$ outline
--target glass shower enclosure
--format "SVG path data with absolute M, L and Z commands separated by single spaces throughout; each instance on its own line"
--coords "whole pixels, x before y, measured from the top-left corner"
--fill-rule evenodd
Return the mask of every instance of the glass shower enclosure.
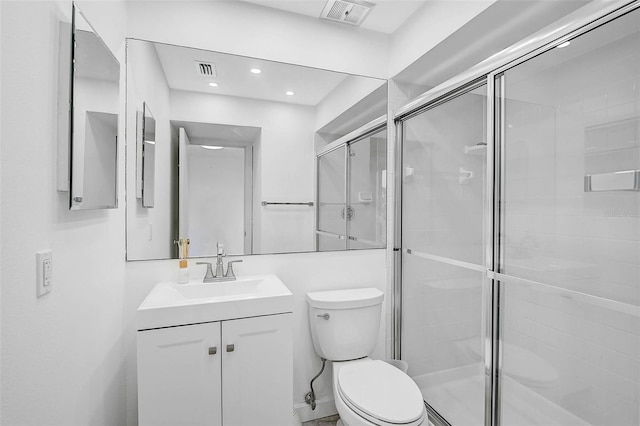
M 323 149 L 317 154 L 317 192 L 316 247 L 317 251 L 343 250 L 382 248 L 386 245 L 386 161 L 387 139 L 386 118 L 382 117 L 334 142 Z
M 401 280 L 395 286 L 400 298 L 399 356 L 409 362 L 409 373 L 420 387 L 434 423 L 457 425 L 600 425 L 637 426 L 640 422 L 640 11 L 638 2 L 617 2 L 573 22 L 544 43 L 486 69 L 484 73 L 433 92 L 420 106 L 399 113 L 396 120 L 400 147 L 401 237 L 396 243 L 400 256 Z

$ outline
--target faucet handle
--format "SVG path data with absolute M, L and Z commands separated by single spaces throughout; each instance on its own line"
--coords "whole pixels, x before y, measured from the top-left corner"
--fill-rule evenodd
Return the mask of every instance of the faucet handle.
M 233 268 L 233 263 L 241 263 L 244 261 L 242 260 L 235 260 L 227 262 L 227 271 L 225 275 L 223 276 L 231 278 L 235 278 L 235 276 Z
M 206 274 L 204 278 L 205 280 L 208 279 L 213 279 L 214 277 L 212 267 L 212 263 L 210 262 L 196 262 L 197 265 L 203 264 L 207 265 L 207 269 Z

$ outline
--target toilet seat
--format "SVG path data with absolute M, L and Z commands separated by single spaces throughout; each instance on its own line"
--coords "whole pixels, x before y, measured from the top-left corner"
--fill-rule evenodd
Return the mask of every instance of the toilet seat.
M 382 361 L 376 360 L 368 360 L 363 362 L 358 362 L 341 367 L 336 379 L 339 396 L 350 409 L 371 423 L 382 426 L 416 426 L 422 424 L 426 416 L 426 412 L 421 392 L 413 380 L 400 370 Z

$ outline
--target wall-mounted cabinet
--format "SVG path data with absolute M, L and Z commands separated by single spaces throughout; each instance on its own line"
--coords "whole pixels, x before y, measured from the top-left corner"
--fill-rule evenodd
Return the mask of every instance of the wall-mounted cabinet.
M 270 425 L 277 426 L 290 424 L 292 409 L 292 334 L 291 313 L 138 331 L 138 404 L 140 425 Z

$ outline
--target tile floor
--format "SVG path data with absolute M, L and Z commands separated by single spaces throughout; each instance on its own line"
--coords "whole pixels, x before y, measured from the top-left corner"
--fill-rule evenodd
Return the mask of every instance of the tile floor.
M 336 426 L 336 424 L 339 419 L 339 415 L 335 415 L 331 416 L 302 423 L 302 426 Z M 433 423 L 429 422 L 429 426 L 434 426 Z
M 302 426 L 335 426 L 337 422 L 339 419 L 339 415 L 335 415 L 331 416 L 313 420 L 306 422 L 302 423 Z

